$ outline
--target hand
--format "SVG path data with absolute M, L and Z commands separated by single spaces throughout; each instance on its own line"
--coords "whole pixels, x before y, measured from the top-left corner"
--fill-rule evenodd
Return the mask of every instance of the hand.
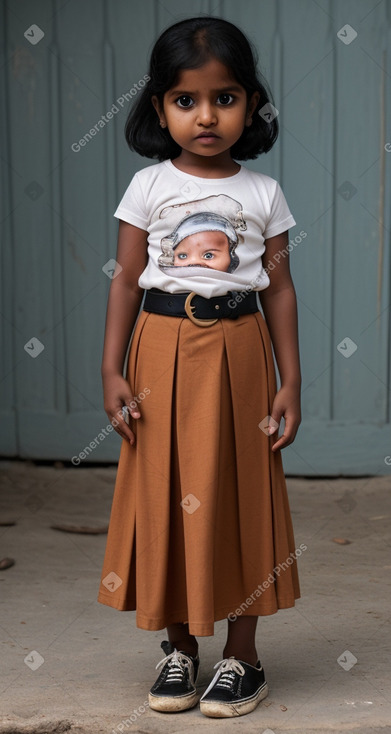
M 109 375 L 103 377 L 104 403 L 104 409 L 116 431 L 121 437 L 129 441 L 132 446 L 135 442 L 135 435 L 128 425 L 122 413 L 122 409 L 125 405 L 128 413 L 135 419 L 139 419 L 141 416 L 139 408 L 131 392 L 129 384 L 120 374 Z
M 271 414 L 271 418 L 279 424 L 282 416 L 286 422 L 284 432 L 280 438 L 278 438 L 278 428 L 270 421 L 273 425 L 269 427 L 269 436 L 276 432 L 275 440 L 272 446 L 272 451 L 274 452 L 291 444 L 294 440 L 299 426 L 301 422 L 300 395 L 300 388 L 282 386 L 275 396 Z

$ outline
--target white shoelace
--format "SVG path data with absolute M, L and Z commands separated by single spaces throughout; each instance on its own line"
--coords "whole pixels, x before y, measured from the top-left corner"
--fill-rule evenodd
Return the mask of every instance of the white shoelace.
M 184 668 L 188 669 L 190 681 L 194 686 L 193 674 L 192 676 L 193 666 L 190 659 L 185 655 L 178 652 L 175 647 L 174 652 L 165 657 L 156 665 L 156 669 L 166 664 L 169 664 L 169 671 L 167 675 L 166 682 L 170 683 L 181 682 L 184 674 Z
M 219 687 L 230 688 L 235 674 L 236 673 L 242 676 L 246 673 L 243 667 L 234 657 L 231 657 L 220 661 L 213 667 L 218 669 L 214 677 L 205 691 L 202 697 L 205 697 L 208 692 L 212 689 L 217 680 L 221 677 L 218 683 Z

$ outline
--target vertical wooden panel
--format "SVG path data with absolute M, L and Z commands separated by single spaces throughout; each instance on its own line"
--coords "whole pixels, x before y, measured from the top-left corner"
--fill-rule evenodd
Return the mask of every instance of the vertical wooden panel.
M 107 215 L 107 179 L 106 158 L 107 132 L 113 121 L 109 117 L 112 101 L 107 99 L 105 84 L 107 73 L 105 62 L 109 57 L 105 43 L 104 4 L 87 1 L 79 5 L 75 24 L 75 7 L 70 3 L 57 15 L 58 45 L 61 60 L 60 73 L 62 131 L 61 148 L 62 163 L 60 169 L 62 189 L 62 205 L 61 210 L 64 281 L 64 324 L 69 392 L 69 410 L 72 415 L 100 409 L 99 350 L 100 323 L 97 315 L 101 315 L 103 308 L 96 311 L 102 282 L 102 254 L 104 250 Z M 87 143 L 76 153 L 71 147 L 75 142 L 84 139 Z M 92 16 L 96 30 L 92 33 L 91 24 Z M 91 129 L 96 133 L 89 139 Z M 77 180 L 77 191 L 73 188 Z
M 1 155 L 0 181 L 2 194 L 0 198 L 1 245 L 0 254 L 0 268 L 2 284 L 0 295 L 0 307 L 1 311 L 0 326 L 1 374 L 0 380 L 1 432 L 1 450 L 4 455 L 15 455 L 18 450 L 18 441 L 17 418 L 15 410 L 16 392 L 15 377 L 15 366 L 18 360 L 22 359 L 22 354 L 16 355 L 14 347 L 14 336 L 15 328 L 14 321 L 16 305 L 15 288 L 16 275 L 11 248 L 11 243 L 14 239 L 13 234 L 13 210 L 16 205 L 12 197 L 12 176 L 17 175 L 12 166 L 11 143 L 11 119 L 9 107 L 10 90 L 9 77 L 10 50 L 7 42 L 8 24 L 7 9 L 5 3 L 1 7 L 1 34 L 2 44 L 0 80 L 1 94 L 3 102 L 0 111 L 1 129 L 3 133 L 0 137 Z
M 385 79 L 384 66 L 387 34 L 386 3 L 381 3 L 371 12 L 371 5 L 364 0 L 354 1 L 345 0 L 342 6 L 336 1 L 333 5 L 333 11 L 338 29 L 348 22 L 358 35 L 349 45 L 337 41 L 336 54 L 338 73 L 336 81 L 337 118 L 336 123 L 335 199 L 336 219 L 335 244 L 333 354 L 335 381 L 331 418 L 353 424 L 361 420 L 368 424 L 379 424 L 386 419 L 389 388 L 387 382 L 389 342 L 387 307 L 390 295 L 387 291 L 387 273 L 383 271 L 381 279 L 378 279 L 378 265 L 384 233 L 379 220 L 381 205 L 385 204 L 380 199 L 381 163 L 386 154 L 381 144 L 381 119 L 385 123 L 382 107 Z M 335 349 L 344 337 L 349 337 L 357 346 L 357 351 L 346 359 Z M 388 78 L 387 85 L 389 96 L 390 86 Z
M 49 2 L 37 2 L 34 14 L 29 13 L 20 3 L 7 11 L 8 51 L 9 105 L 11 124 L 9 156 L 12 163 L 11 197 L 14 203 L 12 252 L 15 276 L 15 302 L 13 339 L 16 362 L 14 366 L 17 389 L 16 408 L 25 415 L 38 406 L 42 413 L 52 410 L 59 395 L 59 386 L 51 366 L 54 356 L 52 349 L 45 339 L 45 335 L 52 323 L 53 305 L 53 285 L 49 274 L 53 269 L 53 251 L 51 247 L 51 189 L 49 177 L 49 144 L 48 135 L 49 103 L 46 47 L 50 34 L 43 20 L 50 6 Z M 45 40 L 33 46 L 24 38 L 24 33 L 32 22 L 45 27 Z M 33 338 L 42 342 L 44 349 L 39 356 L 32 358 L 24 349 L 24 345 Z
M 387 30 L 385 58 L 384 70 L 385 72 L 384 85 L 385 89 L 384 96 L 384 124 L 386 141 L 384 147 L 386 154 L 386 160 L 384 166 L 384 184 L 382 208 L 383 215 L 383 219 L 381 223 L 383 227 L 384 245 L 384 256 L 382 264 L 384 275 L 384 280 L 385 298 L 387 303 L 385 316 L 387 324 L 387 312 L 388 314 L 388 324 L 385 328 L 388 345 L 388 401 L 387 412 L 385 418 L 386 426 L 390 426 L 391 422 L 391 400 L 390 395 L 391 387 L 391 310 L 390 306 L 391 294 L 391 210 L 389 203 L 391 200 L 391 177 L 390 173 L 391 151 L 391 134 L 390 130 L 391 112 L 391 94 L 389 94 L 391 74 L 391 3 L 387 3 L 386 7 L 387 15 Z
M 291 269 L 297 292 L 299 317 L 299 329 L 303 379 L 302 410 L 308 422 L 328 420 L 331 398 L 331 367 L 330 344 L 332 304 L 333 178 L 333 147 L 335 104 L 333 93 L 334 71 L 333 30 L 327 2 L 323 11 L 316 2 L 307 1 L 300 3 L 300 12 L 295 4 L 283 2 L 281 10 L 284 57 L 284 77 L 282 129 L 282 152 L 285 189 L 298 225 L 289 233 L 294 246 L 290 255 Z

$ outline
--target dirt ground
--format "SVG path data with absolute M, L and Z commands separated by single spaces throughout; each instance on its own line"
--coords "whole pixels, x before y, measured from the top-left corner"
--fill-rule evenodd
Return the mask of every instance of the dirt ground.
M 121 734 L 130 731 L 138 734 L 223 731 L 231 730 L 262 734 L 344 732 L 391 732 L 391 476 L 345 479 L 287 478 L 296 543 L 307 546 L 298 561 L 302 596 L 294 608 L 258 620 L 257 647 L 269 685 L 270 695 L 250 714 L 233 720 L 205 718 L 197 708 L 178 714 L 161 714 L 148 709 L 148 691 L 158 674 L 154 667 L 164 656 L 159 643 L 166 638 L 165 630 L 150 632 L 136 628 L 134 612 L 118 612 L 96 602 L 106 538 L 106 534 L 76 534 L 53 529 L 53 524 L 87 526 L 103 530 L 108 522 L 117 466 L 65 467 L 60 461 L 54 465 L 19 461 L 1 461 L 0 466 L 1 497 L 0 558 L 12 558 L 15 564 L 0 571 L 1 633 L 0 733 L 61 732 Z M 211 679 L 225 643 L 226 620 L 215 622 L 215 636 L 200 639 L 200 694 Z

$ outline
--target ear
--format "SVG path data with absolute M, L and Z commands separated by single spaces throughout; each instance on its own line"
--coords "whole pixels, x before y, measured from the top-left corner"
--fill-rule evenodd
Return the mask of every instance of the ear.
M 253 121 L 252 116 L 260 98 L 260 93 L 256 91 L 257 92 L 254 92 L 248 104 L 245 125 L 247 126 L 251 126 Z
M 160 124 L 162 127 L 166 127 L 167 124 L 165 115 L 159 101 L 157 96 L 153 95 L 151 98 L 151 101 L 156 111 L 159 118 Z

